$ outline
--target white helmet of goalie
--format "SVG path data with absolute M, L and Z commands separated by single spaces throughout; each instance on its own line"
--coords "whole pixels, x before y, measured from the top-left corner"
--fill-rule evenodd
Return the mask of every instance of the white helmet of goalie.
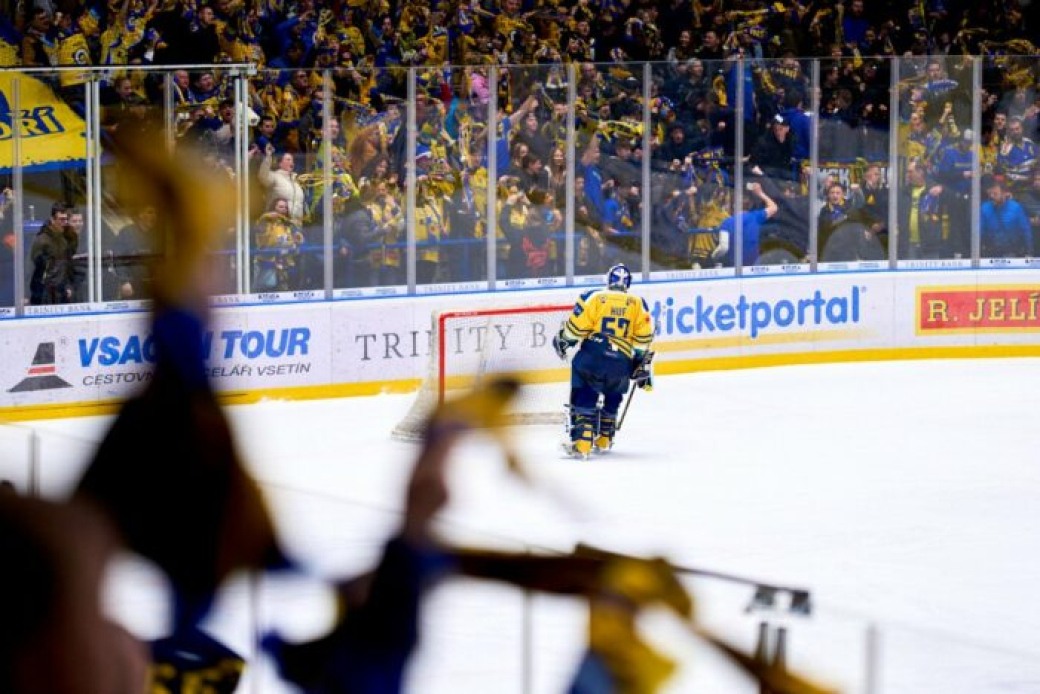
M 622 262 L 611 267 L 606 276 L 606 284 L 608 288 L 623 291 L 627 291 L 631 284 L 632 275 L 629 269 Z

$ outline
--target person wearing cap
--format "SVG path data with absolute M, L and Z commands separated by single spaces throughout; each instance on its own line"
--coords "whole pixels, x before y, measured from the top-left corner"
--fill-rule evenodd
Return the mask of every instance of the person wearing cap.
M 763 176 L 785 180 L 790 180 L 794 178 L 794 139 L 791 135 L 790 122 L 782 114 L 777 114 L 771 119 L 769 128 L 759 139 L 755 144 L 747 161 L 750 173 L 756 176 Z
M 619 188 L 627 189 L 641 184 L 641 166 L 642 158 L 636 151 L 638 142 L 622 137 L 614 144 L 614 152 L 603 164 L 604 173 L 608 176 L 617 180 Z

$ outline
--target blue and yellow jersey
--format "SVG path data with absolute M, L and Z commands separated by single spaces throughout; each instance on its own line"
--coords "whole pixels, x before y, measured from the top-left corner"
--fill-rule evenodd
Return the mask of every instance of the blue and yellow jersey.
M 565 333 L 573 339 L 583 339 L 597 333 L 606 337 L 617 349 L 628 357 L 632 357 L 635 351 L 644 352 L 650 348 L 654 329 L 649 309 L 644 299 L 620 291 L 605 289 L 588 291 L 580 296 L 565 326 Z
M 62 38 L 58 45 L 58 65 L 63 67 L 74 66 L 91 66 L 91 59 L 87 40 L 83 33 L 75 32 Z M 88 72 L 70 71 L 64 71 L 59 74 L 61 87 L 71 87 L 85 84 L 89 79 Z

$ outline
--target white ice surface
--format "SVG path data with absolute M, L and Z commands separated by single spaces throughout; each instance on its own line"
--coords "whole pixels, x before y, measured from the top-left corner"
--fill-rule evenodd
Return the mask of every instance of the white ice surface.
M 1010 359 L 791 367 L 662 377 L 653 393 L 638 393 L 613 453 L 585 463 L 562 458 L 559 429 L 551 427 L 518 428 L 515 437 L 538 483 L 529 489 L 508 476 L 491 445 L 476 439 L 459 449 L 453 469 L 452 500 L 439 526 L 448 538 L 498 547 L 567 550 L 578 540 L 642 554 L 661 554 L 678 563 L 811 588 L 815 610 L 810 618 L 767 615 L 773 623 L 789 626 L 788 663 L 851 692 L 865 692 L 868 625 L 877 627 L 877 692 L 1040 692 L 1040 610 L 1035 599 L 1040 584 L 1040 427 L 1036 426 L 1040 360 Z M 413 447 L 389 440 L 389 431 L 411 402 L 407 395 L 300 403 L 272 402 L 229 409 L 245 459 L 267 493 L 285 543 L 313 572 L 313 577 L 230 583 L 208 627 L 248 657 L 256 632 L 275 627 L 297 638 L 313 638 L 329 625 L 331 600 L 317 577 L 342 577 L 369 567 L 397 522 Z M 561 693 L 581 649 L 585 626 L 582 606 L 561 598 L 527 598 L 515 590 L 460 581 L 439 589 L 428 602 L 423 646 L 413 664 L 409 690 L 416 694 Z M 670 692 L 750 692 L 758 691 L 663 613 L 646 619 L 654 639 L 683 663 Z M 163 579 L 140 561 L 127 560 L 114 571 L 107 596 L 111 611 L 141 636 L 158 637 L 166 626 Z M 43 433 L 42 490 L 58 496 L 70 488 L 108 418 L 36 422 Z M 744 614 L 751 591 L 712 579 L 689 580 L 703 623 L 749 650 L 761 615 Z M 0 473 L 20 481 L 25 433 L 0 427 Z M 288 692 L 265 662 L 249 671 L 242 692 Z M 533 664 L 525 683 L 524 658 Z

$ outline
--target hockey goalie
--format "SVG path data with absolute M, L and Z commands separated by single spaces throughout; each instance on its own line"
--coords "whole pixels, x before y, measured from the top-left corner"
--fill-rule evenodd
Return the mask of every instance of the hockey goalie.
M 604 452 L 611 448 L 618 423 L 618 412 L 631 380 L 637 388 L 652 390 L 651 347 L 654 331 L 650 313 L 646 301 L 629 293 L 632 274 L 624 264 L 618 264 L 608 270 L 605 288 L 588 291 L 580 296 L 569 317 L 553 340 L 553 346 L 560 358 L 566 360 L 567 350 L 581 342 L 572 362 L 568 453 L 586 460 L 593 450 Z

